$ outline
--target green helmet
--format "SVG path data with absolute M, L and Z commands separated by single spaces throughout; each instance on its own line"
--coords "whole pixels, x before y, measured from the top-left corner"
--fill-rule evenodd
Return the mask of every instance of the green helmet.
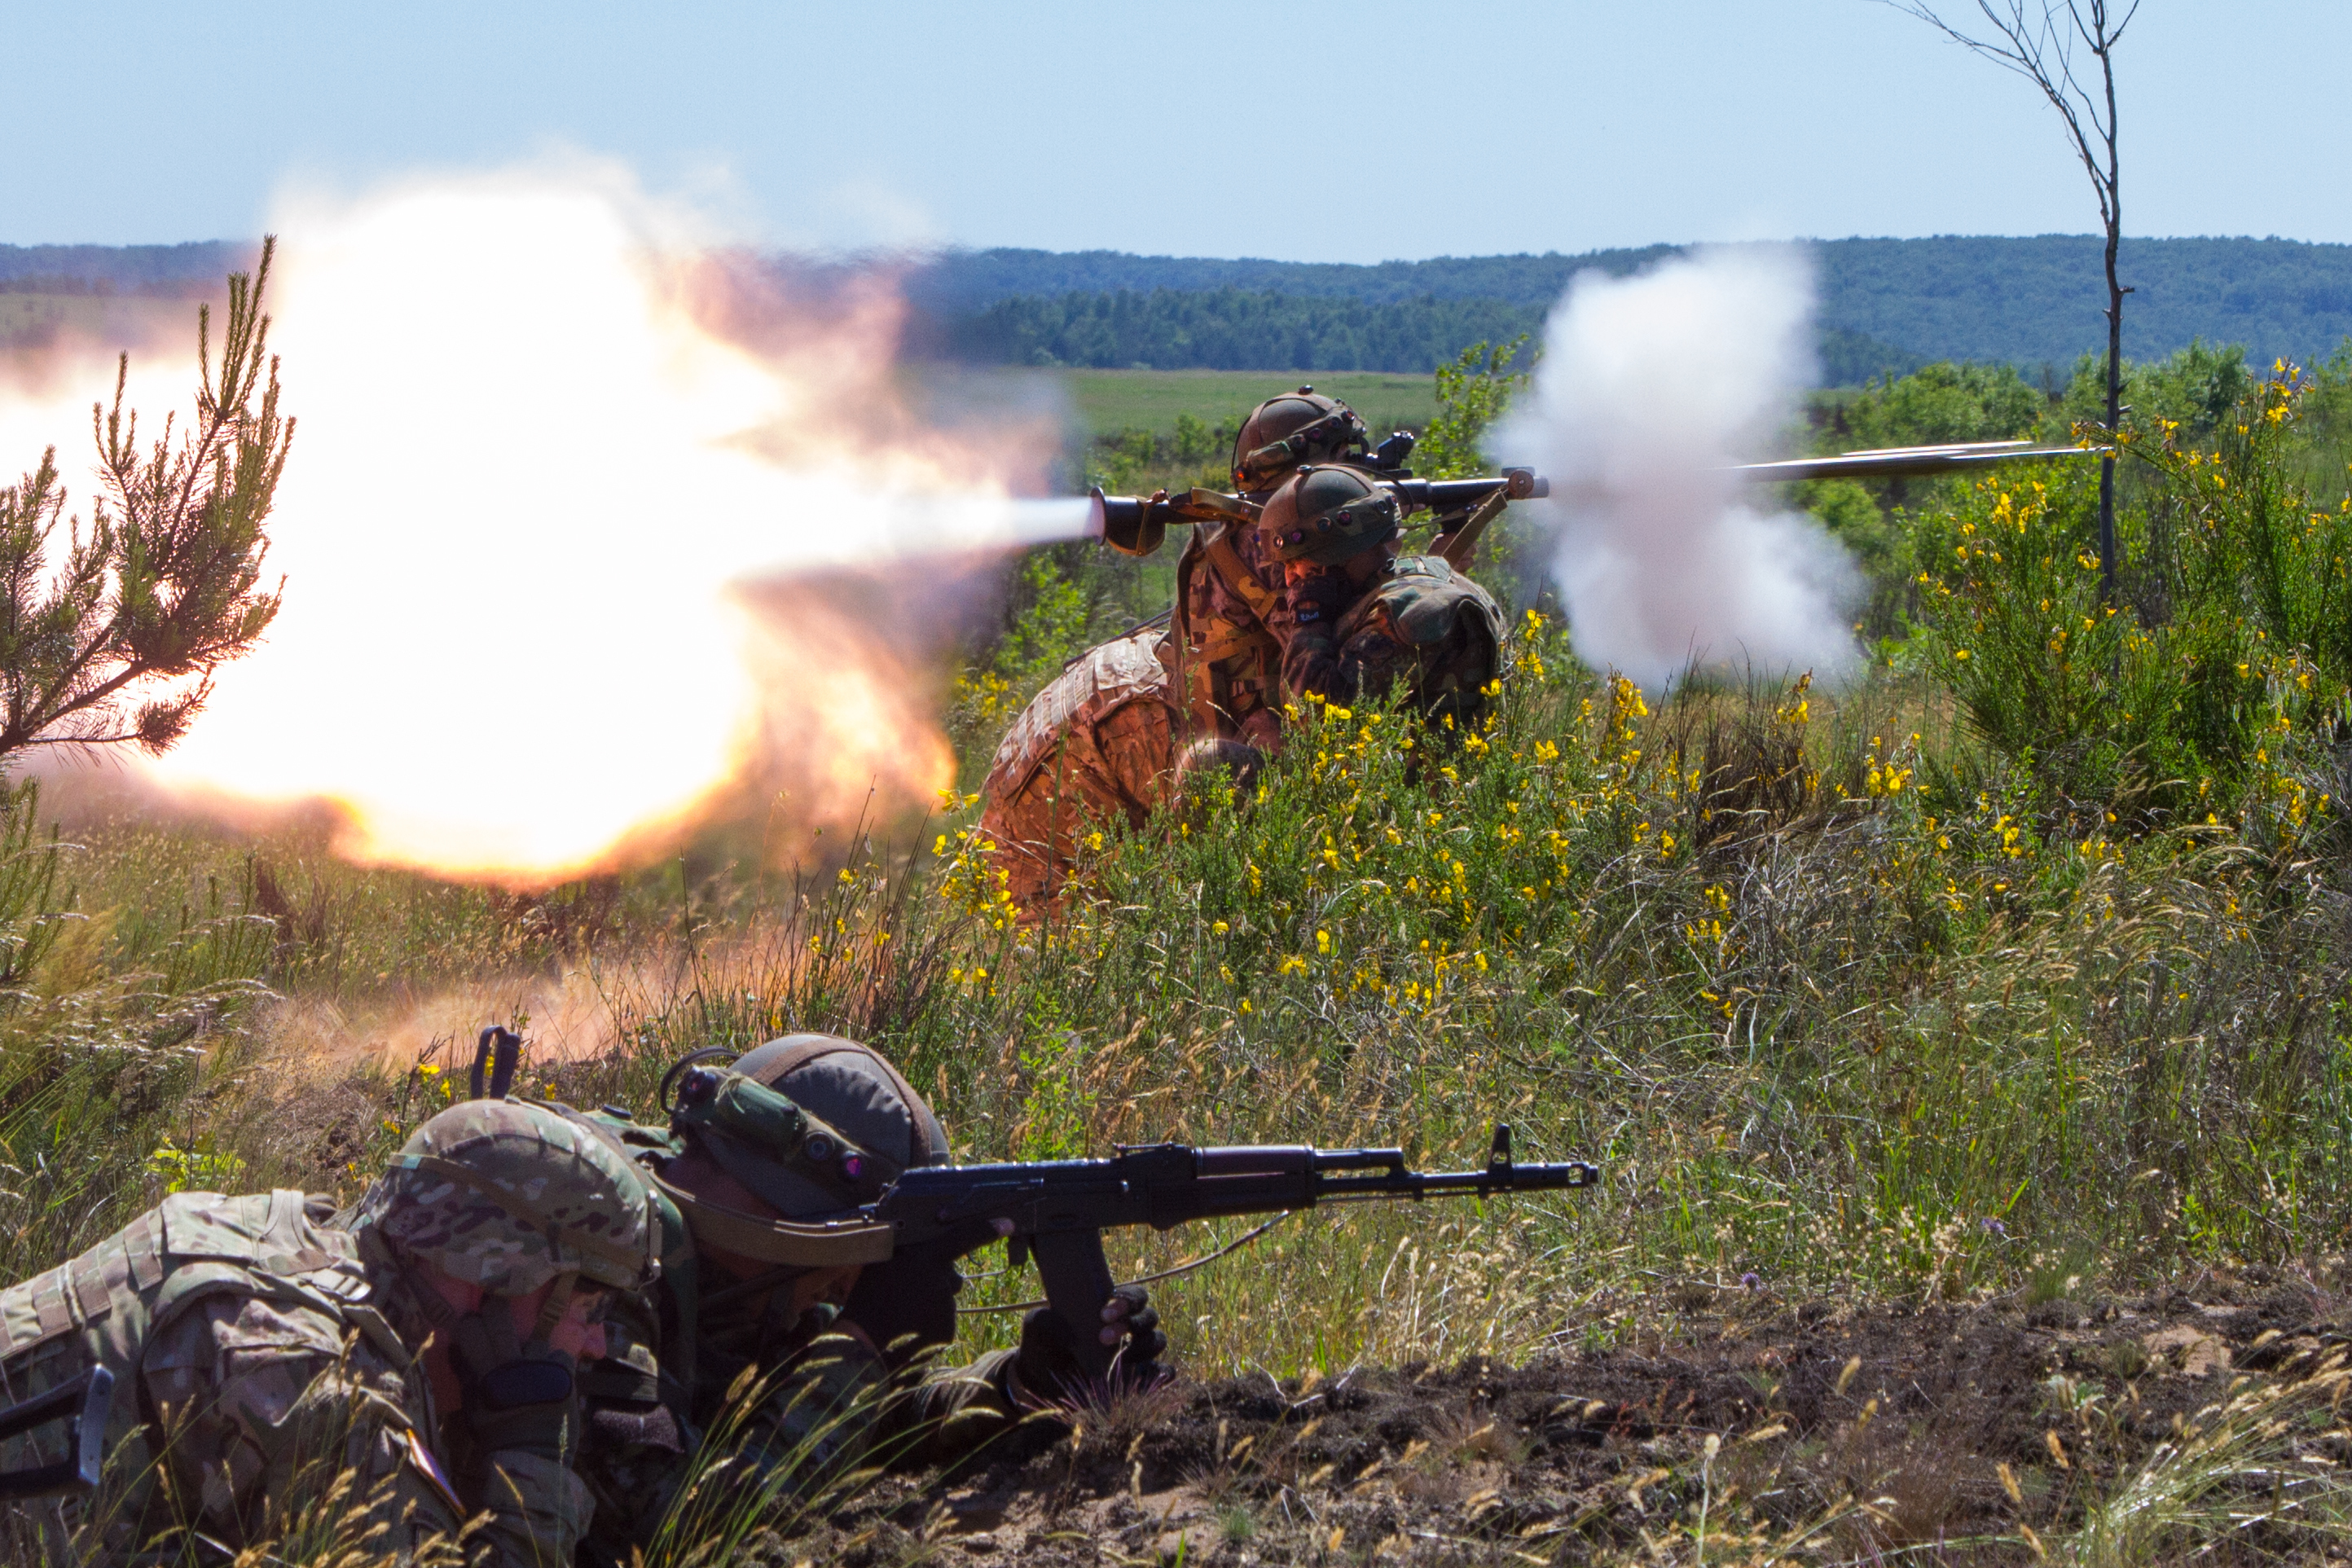
M 1265 504 L 1258 524 L 1270 556 L 1280 561 L 1304 560 L 1321 565 L 1334 565 L 1397 535 L 1401 513 L 1394 494 L 1360 471 L 1338 465 L 1311 465 L 1302 468 Z
M 1344 458 L 1351 449 L 1361 450 L 1370 435 L 1360 418 L 1342 402 L 1315 392 L 1311 386 L 1301 386 L 1296 392 L 1283 394 L 1259 404 L 1244 423 L 1236 437 L 1232 474 L 1238 491 L 1259 494 L 1278 485 L 1303 463 Z
M 641 1291 L 658 1275 L 657 1227 L 644 1183 L 621 1150 L 552 1111 L 520 1101 L 484 1099 L 454 1104 L 419 1126 L 357 1207 L 351 1228 L 359 1232 L 373 1228 L 398 1259 L 422 1262 L 497 1295 L 523 1295 L 561 1276 L 575 1274 L 617 1291 Z

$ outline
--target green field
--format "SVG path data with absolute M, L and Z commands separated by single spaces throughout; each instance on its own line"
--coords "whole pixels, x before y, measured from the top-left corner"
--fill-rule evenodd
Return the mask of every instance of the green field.
M 1223 420 L 1237 419 L 1266 397 L 1307 383 L 1351 405 L 1376 432 L 1402 427 L 1418 430 L 1435 411 L 1434 377 L 1425 374 L 1345 371 L 1277 371 L 1069 370 L 1052 372 L 1065 386 L 1076 422 L 1090 434 L 1102 435 L 1127 430 L 1173 431 L 1178 414 L 1190 414 L 1213 426 Z

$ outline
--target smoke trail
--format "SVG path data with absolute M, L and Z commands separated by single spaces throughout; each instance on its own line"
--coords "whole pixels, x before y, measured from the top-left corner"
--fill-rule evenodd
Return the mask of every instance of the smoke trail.
M 173 786 L 251 800 L 338 801 L 350 825 L 338 847 L 358 859 L 541 883 L 652 843 L 751 779 L 788 781 L 793 815 L 821 822 L 856 815 L 874 786 L 889 797 L 924 799 L 951 775 L 952 758 L 926 705 L 920 644 L 940 620 L 794 616 L 758 585 L 809 569 L 940 576 L 940 561 L 1078 532 L 1079 506 L 1011 499 L 1042 475 L 1058 439 L 1052 421 L 937 432 L 907 410 L 893 369 L 902 305 L 885 281 L 869 280 L 819 300 L 791 298 L 693 244 L 692 225 L 609 165 L 575 165 L 404 182 L 353 201 L 289 200 L 274 222 L 284 238 L 270 301 L 298 434 L 272 529 L 270 569 L 287 575 L 286 605 L 263 650 L 223 672 L 214 704 L 157 771 Z M 0 458 L 28 463 L 51 440 L 71 473 L 107 366 L 69 390 L 0 393 Z M 132 394 L 152 420 L 187 399 L 192 363 L 138 362 Z
M 1728 465 L 1761 455 L 1812 378 L 1811 278 L 1800 256 L 1781 247 L 1704 250 L 1626 278 L 1580 274 L 1550 315 L 1530 397 L 1496 432 L 1496 447 L 1544 469 L 1554 482 L 1552 563 L 1579 653 L 1596 667 L 1614 667 L 1654 691 L 1692 663 L 1843 673 L 1856 658 L 1843 608 L 1855 580 L 1851 562 L 1809 517 L 1755 509 Z

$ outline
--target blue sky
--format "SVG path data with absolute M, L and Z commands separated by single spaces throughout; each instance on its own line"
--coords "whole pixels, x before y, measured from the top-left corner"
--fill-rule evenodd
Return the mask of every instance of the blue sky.
M 1638 4 L 1369 3 L 1345 8 L 1201 4 L 808 5 L 699 0 L 624 6 L 590 0 L 410 0 L 393 5 L 0 2 L 12 65 L 0 107 L 0 241 L 129 243 L 251 235 L 289 179 L 348 191 L 415 170 L 487 167 L 564 149 L 625 160 L 654 191 L 688 196 L 747 241 L 826 246 L 931 242 L 1350 261 L 1727 238 L 2085 231 L 2096 224 L 2086 181 L 2032 90 L 1873 0 L 1650 0 Z M 2352 193 L 2339 154 L 2352 141 L 2352 6 L 2342 0 L 2148 0 L 2121 54 L 2127 233 L 2248 234 L 2352 242 Z

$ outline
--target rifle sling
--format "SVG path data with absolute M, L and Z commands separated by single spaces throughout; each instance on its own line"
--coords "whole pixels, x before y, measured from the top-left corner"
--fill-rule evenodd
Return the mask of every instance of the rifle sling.
M 1202 538 L 1203 552 L 1223 583 L 1247 604 L 1262 622 L 1270 622 L 1278 604 L 1278 595 L 1257 577 L 1233 545 L 1229 526 L 1221 524 L 1209 529 Z

